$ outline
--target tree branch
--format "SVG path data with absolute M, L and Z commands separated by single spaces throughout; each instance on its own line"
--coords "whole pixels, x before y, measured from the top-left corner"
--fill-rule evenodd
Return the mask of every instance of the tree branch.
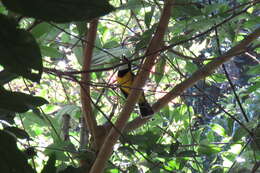
M 82 83 L 81 88 L 81 100 L 83 112 L 84 119 L 89 130 L 91 134 L 94 138 L 95 143 L 96 141 L 98 132 L 97 131 L 97 123 L 92 111 L 92 109 L 90 97 L 90 89 L 89 85 L 87 85 L 90 81 L 91 80 L 90 73 L 83 73 L 81 78 L 84 83 Z M 85 45 L 84 54 L 83 66 L 82 71 L 86 71 L 90 70 L 91 64 L 92 55 L 94 46 L 93 46 L 95 42 L 97 30 L 98 20 L 93 20 L 90 24 L 88 32 L 86 36 L 87 41 Z M 97 148 L 97 143 L 96 146 Z
M 194 85 L 195 83 L 204 78 L 210 75 L 219 67 L 224 63 L 228 61 L 234 56 L 246 50 L 246 46 L 250 45 L 249 44 L 260 36 L 260 28 L 259 28 L 249 35 L 237 45 L 232 48 L 227 52 L 221 56 L 218 57 L 213 60 L 202 68 L 197 71 L 191 76 L 179 84 L 178 84 L 168 93 L 160 99 L 155 103 L 152 105 L 154 111 L 157 112 L 162 108 L 167 105 L 170 101 L 179 96 L 187 89 Z M 125 129 L 125 131 L 130 131 L 135 130 L 150 120 L 148 119 L 142 119 L 139 117 L 128 123 Z
M 115 124 L 116 128 L 112 128 L 109 133 L 104 142 L 99 152 L 96 160 L 91 169 L 90 173 L 101 173 L 103 170 L 107 161 L 112 153 L 113 147 L 120 135 L 118 131 L 122 132 L 138 99 L 142 92 L 142 90 L 138 89 L 132 89 L 130 94 L 127 99 L 122 111 L 121 112 L 118 119 Z M 140 71 L 134 81 L 133 88 L 142 88 L 149 76 L 150 70 L 152 67 L 156 58 L 157 58 L 158 53 L 152 53 L 161 48 L 163 41 L 164 35 L 166 31 L 169 21 L 171 14 L 171 7 L 170 2 L 173 0 L 166 0 L 164 5 L 164 9 L 156 31 L 152 39 L 146 52 L 147 57 Z

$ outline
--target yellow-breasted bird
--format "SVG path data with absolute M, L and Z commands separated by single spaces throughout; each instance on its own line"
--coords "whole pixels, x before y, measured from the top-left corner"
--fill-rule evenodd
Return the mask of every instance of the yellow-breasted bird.
M 126 99 L 129 94 L 130 94 L 131 88 L 133 84 L 134 78 L 135 76 L 131 70 L 131 64 L 129 63 L 127 64 L 125 64 L 119 67 L 117 78 L 117 82 L 120 88 L 120 89 L 125 97 Z M 142 117 L 147 117 L 153 114 L 154 112 L 152 109 L 152 108 L 147 101 L 145 97 L 144 93 L 143 91 L 138 101 L 139 109 L 140 107 L 140 112 Z

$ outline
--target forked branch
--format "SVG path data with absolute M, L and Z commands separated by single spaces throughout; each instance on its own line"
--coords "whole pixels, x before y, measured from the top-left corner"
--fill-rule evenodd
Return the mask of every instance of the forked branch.
M 122 111 L 121 112 L 118 119 L 115 124 L 115 128 L 111 129 L 102 146 L 99 152 L 96 160 L 91 169 L 90 173 L 101 173 L 105 166 L 106 162 L 109 158 L 112 152 L 114 146 L 116 142 L 124 128 L 136 103 L 138 99 L 141 94 L 142 90 L 138 89 L 132 89 L 130 94 L 127 99 Z M 134 82 L 132 88 L 142 88 L 149 76 L 150 70 L 154 64 L 155 60 L 159 53 L 154 53 L 162 47 L 163 40 L 169 21 L 171 14 L 171 2 L 174 0 L 166 0 L 164 5 L 164 9 L 161 17 L 156 31 L 150 43 L 146 52 L 147 57 Z

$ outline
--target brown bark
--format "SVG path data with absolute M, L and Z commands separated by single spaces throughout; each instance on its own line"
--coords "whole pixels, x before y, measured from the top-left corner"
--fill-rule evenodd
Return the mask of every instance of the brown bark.
M 83 73 L 82 76 L 81 94 L 81 100 L 83 112 L 83 116 L 87 126 L 91 134 L 94 138 L 95 143 L 97 140 L 98 129 L 96 120 L 93 114 L 92 109 L 90 94 L 90 89 L 89 85 L 87 85 L 90 81 L 91 80 L 90 73 Z M 86 36 L 86 42 L 84 52 L 83 68 L 81 70 L 86 71 L 90 70 L 93 51 L 96 36 L 97 30 L 98 20 L 93 20 L 90 24 L 88 32 Z M 96 142 L 95 146 L 96 148 L 98 144 Z
M 63 115 L 62 116 L 62 129 L 61 127 L 62 131 L 62 138 L 64 141 L 68 141 L 70 140 L 69 137 L 70 121 L 70 116 L 69 114 L 65 114 Z
M 221 56 L 216 58 L 202 68 L 197 71 L 191 76 L 179 84 L 178 84 L 168 93 L 160 99 L 152 106 L 154 111 L 157 112 L 162 108 L 167 105 L 170 101 L 179 96 L 187 89 L 194 85 L 195 83 L 204 78 L 210 75 L 219 67 L 224 63 L 230 60 L 232 57 L 245 51 L 246 48 L 249 44 L 260 36 L 260 28 L 259 28 L 249 35 L 243 40 L 238 44 L 232 48 L 227 52 Z M 139 117 L 128 123 L 125 129 L 125 131 L 131 131 L 141 126 L 146 123 L 150 119 L 142 119 Z
M 120 132 L 122 132 L 138 99 L 142 92 L 142 90 L 138 89 L 132 89 L 130 94 L 127 99 L 122 111 L 121 112 L 118 119 L 115 124 L 116 129 L 114 128 L 111 129 L 102 146 L 99 152 L 96 160 L 91 169 L 90 173 L 101 173 L 103 170 L 107 161 L 112 153 L 113 147 L 120 135 Z M 152 39 L 146 52 L 147 57 L 140 71 L 135 79 L 134 83 L 132 88 L 142 88 L 149 76 L 150 71 L 159 53 L 153 53 L 162 47 L 163 40 L 169 21 L 171 14 L 171 7 L 170 3 L 173 0 L 166 0 L 165 3 L 163 12 L 158 26 L 153 38 Z

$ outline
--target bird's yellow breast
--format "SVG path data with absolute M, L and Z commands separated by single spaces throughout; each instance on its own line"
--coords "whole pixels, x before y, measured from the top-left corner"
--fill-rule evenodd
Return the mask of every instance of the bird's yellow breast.
M 126 92 L 128 94 L 130 93 L 131 87 L 133 83 L 133 76 L 130 71 L 128 72 L 122 77 L 117 77 L 117 82 L 120 88 Z
M 128 71 L 130 72 L 127 72 L 124 76 L 120 77 L 117 77 L 117 82 L 121 90 L 123 90 L 128 96 L 130 93 L 130 89 L 131 91 L 133 83 L 134 79 L 134 74 L 133 76 L 132 72 Z M 143 92 L 138 101 L 140 103 L 146 102 L 145 101 L 145 99 L 144 94 Z

